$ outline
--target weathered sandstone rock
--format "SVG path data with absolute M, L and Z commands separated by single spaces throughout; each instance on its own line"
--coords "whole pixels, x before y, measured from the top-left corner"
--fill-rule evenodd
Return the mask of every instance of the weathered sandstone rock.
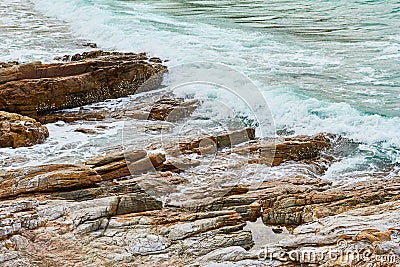
M 147 152 L 143 150 L 136 150 L 138 151 L 121 152 L 109 154 L 98 158 L 91 159 L 85 163 L 87 165 L 91 167 L 101 176 L 103 181 L 116 179 L 124 177 L 131 175 L 140 174 L 153 171 L 156 171 L 156 169 L 161 168 L 166 159 L 164 154 L 158 153 L 150 155 L 147 155 Z
M 10 147 L 14 148 L 27 146 L 31 146 L 37 144 L 43 143 L 49 135 L 47 128 L 43 126 L 38 122 L 31 118 L 17 114 L 0 111 L 0 147 Z
M 198 103 L 198 99 L 187 101 L 189 100 L 179 99 L 164 98 L 157 101 L 153 104 L 151 109 L 149 115 L 148 119 L 153 120 L 169 121 L 172 122 L 177 121 L 180 119 L 190 116 L 197 107 Z
M 159 85 L 166 67 L 156 63 L 149 62 L 144 54 L 93 51 L 76 55 L 70 58 L 71 62 L 61 63 L 42 64 L 38 62 L 10 66 L 0 69 L 0 109 L 25 115 L 35 115 L 50 111 L 81 106 L 86 104 L 133 94 L 139 89 L 144 91 L 152 89 Z
M 166 146 L 167 152 L 172 155 L 189 154 L 206 154 L 215 153 L 219 150 L 226 148 L 230 148 L 236 145 L 255 139 L 255 128 L 246 128 L 243 129 L 226 133 L 222 133 L 217 135 L 204 136 L 194 140 L 185 140 L 178 143 Z
M 324 149 L 331 147 L 331 139 L 334 139 L 333 135 L 327 134 L 319 134 L 314 136 L 303 136 L 291 138 L 287 138 L 283 140 L 271 141 L 263 142 L 263 140 L 257 142 L 257 143 L 239 147 L 232 150 L 231 153 L 244 154 L 253 154 L 258 157 L 249 160 L 249 163 L 267 164 L 268 165 L 277 166 L 287 161 L 298 161 L 316 159 Z
M 53 123 L 59 121 L 63 121 L 67 123 L 69 123 L 81 120 L 88 121 L 100 121 L 105 119 L 106 115 L 102 113 L 53 113 L 44 115 L 36 116 L 31 116 L 38 121 L 43 124 Z
M 157 147 L 147 150 L 139 150 L 109 154 L 88 160 L 82 165 L 52 165 L 24 169 L 0 173 L 0 266 L 57 266 L 61 261 L 76 266 L 191 266 L 316 266 L 366 266 L 369 262 L 364 260 L 354 261 L 347 265 L 343 262 L 328 260 L 316 262 L 312 259 L 300 258 L 292 260 L 288 257 L 284 260 L 271 252 L 283 252 L 298 255 L 305 250 L 314 250 L 324 251 L 337 248 L 338 240 L 345 240 L 349 248 L 374 248 L 373 255 L 385 256 L 390 253 L 400 256 L 399 245 L 400 227 L 398 220 L 400 182 L 398 178 L 378 179 L 374 178 L 350 185 L 339 186 L 321 179 L 316 175 L 298 174 L 275 178 L 268 177 L 255 187 L 249 184 L 238 184 L 220 189 L 224 194 L 185 198 L 191 192 L 194 178 L 205 179 L 210 174 L 202 167 L 209 155 L 203 155 L 204 139 L 200 137 L 190 141 L 175 143 L 165 149 L 166 154 L 160 153 Z M 260 152 L 269 150 L 267 143 L 249 139 L 254 131 L 245 129 L 236 138 L 234 134 L 215 135 L 209 138 L 214 144 L 215 157 L 209 168 L 221 168 L 220 177 L 228 179 L 234 174 L 231 168 L 239 168 L 249 160 L 268 158 Z M 307 166 L 317 164 L 326 157 L 325 151 L 335 146 L 330 134 L 276 140 L 277 163 L 287 162 L 276 168 Z M 268 233 L 281 237 L 273 244 L 258 244 L 255 235 Z M 258 233 L 246 225 L 246 221 L 275 226 L 273 230 Z M 265 260 L 259 258 L 261 245 L 269 245 Z M 197 205 L 170 201 L 175 195 Z M 173 148 L 187 152 L 175 156 Z M 240 159 L 237 164 L 227 165 L 231 159 Z M 206 185 L 204 190 L 212 190 Z
M 199 104 L 197 99 L 191 100 L 176 98 L 168 98 L 164 97 L 156 101 L 151 100 L 142 104 L 131 105 L 127 110 L 115 110 L 111 112 L 109 110 L 105 109 L 64 113 L 60 112 L 31 116 L 41 123 L 52 123 L 60 120 L 68 123 L 80 120 L 97 121 L 107 119 L 126 119 L 147 120 L 157 120 L 175 122 L 190 116 L 195 110 Z
M 245 220 L 254 221 L 260 217 L 266 225 L 278 225 L 290 227 L 294 227 L 306 223 L 314 222 L 326 217 L 331 216 L 364 207 L 371 207 L 388 202 L 397 201 L 400 190 L 400 183 L 399 178 L 381 179 L 374 179 L 340 187 L 333 187 L 331 183 L 317 178 L 295 176 L 277 180 L 265 181 L 253 190 L 245 187 L 241 189 L 233 187 L 225 196 L 216 198 L 212 201 L 205 201 L 195 206 L 182 207 L 194 211 L 203 211 L 233 209 L 239 213 Z
M 293 190 L 279 193 L 276 191 L 272 193 L 261 196 L 260 201 L 263 210 L 262 215 L 263 221 L 267 224 L 294 225 L 298 225 L 309 222 L 312 222 L 321 218 L 345 212 L 353 209 L 381 204 L 387 202 L 397 200 L 400 192 L 400 182 L 399 178 L 365 181 L 342 187 L 319 191 L 312 188 L 303 192 L 297 190 L 297 192 Z
M 317 178 L 312 179 L 312 178 L 297 176 L 282 179 L 265 181 L 256 188 L 249 188 L 249 186 L 237 186 L 232 188 L 224 196 L 216 198 L 210 202 L 205 202 L 194 207 L 189 207 L 189 210 L 199 211 L 203 211 L 232 209 L 238 212 L 245 220 L 254 221 L 261 217 L 262 213 L 266 207 L 264 200 L 268 197 L 273 198 L 272 197 L 285 199 L 289 195 L 299 195 L 308 192 L 328 190 L 330 183 Z M 281 224 L 285 225 L 290 225 L 290 220 L 288 219 Z M 289 217 L 294 215 L 288 211 Z M 266 221 L 266 224 L 274 224 Z M 274 203 L 272 199 L 270 203 Z
M 131 262 L 138 264 L 142 258 L 148 262 L 158 261 L 154 256 L 160 254 L 169 255 L 172 265 L 183 265 L 194 256 L 201 256 L 219 248 L 234 246 L 240 246 L 245 249 L 250 249 L 253 244 L 250 231 L 243 230 L 245 223 L 239 214 L 233 211 L 218 211 L 198 213 L 178 212 L 162 208 L 161 202 L 154 199 L 141 190 L 131 179 L 114 183 L 102 183 L 100 187 L 41 194 L 40 199 L 13 200 L 3 201 L 0 205 L 0 251 L 6 257 L 0 258 L 1 266 L 17 266 L 22 262 L 29 267 L 33 261 L 40 265 L 56 264 L 55 259 L 64 262 L 75 262 L 77 266 L 103 266 L 107 265 L 118 266 Z M 165 263 L 165 258 L 160 258 L 159 263 Z M 182 260 L 175 261 L 183 256 Z
M 0 172 L 0 199 L 3 198 L 15 196 L 27 193 L 50 192 L 75 188 L 86 187 L 92 185 L 97 182 L 101 181 L 101 176 L 99 175 L 93 170 L 85 166 L 77 165 L 60 164 L 58 165 L 47 165 L 29 168 L 22 170 Z
M 82 128 L 78 128 L 73 131 L 78 132 L 86 134 L 96 134 L 96 131 L 94 129 Z
M 397 266 L 400 259 L 400 246 L 399 201 L 395 201 L 382 204 L 359 208 L 333 216 L 329 216 L 312 223 L 300 225 L 294 229 L 293 233 L 270 248 L 265 258 L 278 258 L 281 254 L 280 261 L 290 266 L 310 265 L 321 266 L 354 266 L 358 267 L 367 266 Z

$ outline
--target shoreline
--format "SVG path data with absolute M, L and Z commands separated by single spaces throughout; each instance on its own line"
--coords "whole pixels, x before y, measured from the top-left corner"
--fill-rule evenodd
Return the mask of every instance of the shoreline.
M 352 144 L 351 140 L 327 133 L 310 136 L 279 136 L 275 138 L 258 138 L 253 127 L 240 127 L 230 131 L 212 131 L 206 127 L 208 134 L 193 130 L 160 142 L 160 136 L 174 136 L 176 129 L 202 114 L 205 103 L 199 99 L 184 99 L 167 92 L 151 92 L 161 84 L 159 77 L 137 99 L 131 98 L 130 105 L 111 111 L 104 109 L 80 111 L 83 102 L 73 102 L 78 112 L 62 113 L 64 106 L 44 105 L 52 112 L 45 117 L 33 114 L 44 123 L 62 120 L 65 125 L 79 123 L 73 130 L 90 139 L 108 127 L 109 122 L 131 121 L 133 129 L 123 129 L 134 135 L 142 132 L 141 140 L 132 139 L 135 148 L 122 150 L 120 146 L 75 164 L 47 164 L 4 171 L 0 171 L 0 263 L 4 266 L 69 266 L 135 266 L 139 265 L 184 266 L 213 266 L 224 263 L 242 266 L 299 266 L 303 264 L 354 264 L 358 266 L 375 263 L 397 266 L 391 260 L 400 261 L 399 210 L 400 177 L 384 178 L 371 176 L 369 180 L 346 185 L 336 185 L 319 177 L 335 162 L 334 152 Z M 151 63 L 143 63 L 143 54 L 100 54 L 100 64 L 89 57 L 78 57 L 80 62 L 90 62 L 90 71 L 58 74 L 52 77 L 39 76 L 31 68 L 42 68 L 40 63 L 17 69 L 25 73 L 2 71 L 0 86 L 7 89 L 7 84 L 17 81 L 30 85 L 46 81 L 43 88 L 47 90 L 49 80 L 68 77 L 72 79 L 91 76 L 90 89 L 96 91 L 99 83 L 106 84 L 102 76 L 93 75 L 109 68 L 124 73 L 122 66 L 148 64 L 157 69 L 161 60 Z M 330 257 L 315 259 L 306 255 L 343 251 L 354 253 L 354 258 Z M 257 235 L 273 235 L 279 242 L 264 244 L 255 241 Z M 68 91 L 87 89 L 82 83 L 74 88 L 61 87 Z M 108 94 L 98 94 L 91 102 L 98 102 Z M 362 251 L 370 251 L 369 257 L 355 257 Z M 64 71 L 69 63 L 75 67 L 81 64 L 71 61 L 61 66 Z M 131 83 L 127 89 L 138 88 L 141 84 Z M 98 123 L 93 127 L 83 127 L 91 121 Z M 119 87 L 108 83 L 110 92 Z M 121 77 L 112 73 L 106 80 Z M 277 168 L 282 175 L 273 176 Z M 266 225 L 264 230 L 260 225 L 260 219 Z M 54 65 L 43 65 L 51 70 Z M 16 75 L 17 79 L 3 78 Z M 149 74 L 142 83 L 151 78 Z

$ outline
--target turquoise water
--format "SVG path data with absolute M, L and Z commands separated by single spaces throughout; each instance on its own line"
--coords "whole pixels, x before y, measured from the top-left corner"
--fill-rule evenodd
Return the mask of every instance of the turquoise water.
M 331 167 L 326 176 L 333 179 L 340 177 L 355 177 L 365 174 L 393 175 L 398 172 L 400 163 L 400 2 L 396 1 L 324 1 L 320 0 L 308 1 L 172 1 L 60 0 L 55 3 L 49 0 L 13 1 L 7 0 L 0 7 L 4 14 L 0 21 L 2 25 L 6 23 L 13 25 L 11 13 L 3 10 L 17 10 L 23 7 L 31 13 L 33 20 L 19 21 L 20 28 L 11 30 L 0 29 L 0 51 L 2 60 L 25 60 L 38 59 L 49 61 L 53 56 L 81 50 L 76 40 L 85 40 L 98 43 L 99 48 L 126 51 L 144 51 L 168 60 L 168 66 L 201 60 L 222 63 L 243 73 L 253 80 L 264 95 L 274 117 L 277 129 L 299 134 L 313 134 L 324 131 L 340 134 L 360 143 L 355 151 L 350 151 Z M 13 40 L 12 48 L 7 40 Z M 32 35 L 32 26 L 36 32 Z

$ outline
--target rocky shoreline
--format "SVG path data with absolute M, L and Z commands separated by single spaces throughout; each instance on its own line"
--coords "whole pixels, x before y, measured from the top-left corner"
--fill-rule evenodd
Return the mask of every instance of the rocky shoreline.
M 272 139 L 257 139 L 254 128 L 247 127 L 221 133 L 192 136 L 166 144 L 146 143 L 139 149 L 111 152 L 74 164 L 47 164 L 11 170 L 0 170 L 0 266 L 17 266 L 397 266 L 400 259 L 400 178 L 383 179 L 376 177 L 350 184 L 338 184 L 319 178 L 336 159 L 333 152 L 349 140 L 325 132 L 314 136 L 281 137 Z M 182 99 L 172 95 L 150 102 L 134 105 L 127 109 L 109 111 L 93 110 L 82 112 L 63 112 L 64 108 L 70 108 L 158 88 L 166 69 L 161 60 L 141 54 L 95 51 L 78 55 L 61 57 L 62 63 L 42 64 L 0 63 L 0 147 L 13 147 L 29 146 L 44 143 L 49 134 L 45 124 L 61 120 L 67 123 L 89 120 L 123 120 L 128 118 L 140 121 L 168 122 L 172 123 L 188 119 L 202 103 L 196 99 Z M 296 170 L 290 174 L 277 178 L 265 177 L 255 184 L 239 182 L 240 174 L 251 173 L 255 177 L 265 175 L 258 172 L 257 166 Z M 90 129 L 80 128 L 81 133 L 91 134 Z M 232 181 L 231 186 L 221 186 L 222 182 Z

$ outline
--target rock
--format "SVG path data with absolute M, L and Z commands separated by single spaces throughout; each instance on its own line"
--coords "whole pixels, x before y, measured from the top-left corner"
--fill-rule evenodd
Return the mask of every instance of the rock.
M 329 189 L 321 191 L 316 188 L 311 187 L 304 191 L 293 188 L 284 192 L 280 192 L 280 195 L 275 193 L 262 196 L 259 200 L 263 208 L 262 217 L 265 223 L 271 225 L 299 225 L 305 223 L 312 222 L 325 217 L 334 215 L 358 208 L 375 205 L 395 200 L 400 192 L 400 178 L 392 178 L 390 179 L 365 181 L 342 187 Z
M 0 68 L 7 68 L 11 67 L 15 65 L 16 65 L 20 64 L 16 61 L 12 61 L 10 62 L 0 62 Z
M 248 161 L 251 164 L 255 163 L 276 166 L 288 161 L 294 161 L 313 160 L 320 156 L 322 151 L 330 147 L 331 145 L 331 140 L 334 138 L 333 135 L 323 134 L 319 134 L 311 137 L 303 136 L 292 138 L 287 138 L 282 141 L 280 140 L 263 142 L 262 140 L 251 144 L 232 149 L 231 153 L 235 153 L 243 155 L 248 155 L 255 154 L 257 157 Z
M 92 129 L 82 128 L 78 128 L 73 131 L 78 132 L 86 134 L 96 134 L 96 131 Z
M 188 101 L 189 100 L 179 99 L 164 98 L 157 101 L 153 104 L 148 117 L 149 120 L 158 120 L 165 121 L 174 122 L 186 117 L 190 116 L 197 107 L 199 101 L 197 99 Z
M 0 110 L 0 147 L 11 147 L 13 148 L 31 146 L 37 144 L 43 143 L 49 135 L 47 128 L 43 126 L 38 122 L 31 118 L 13 113 L 8 113 Z
M 96 43 L 92 43 L 88 42 L 89 43 L 82 43 L 81 45 L 85 47 L 96 48 L 97 48 L 97 44 Z
M 44 223 L 43 219 L 38 216 L 30 211 L 31 211 L 38 207 L 39 203 L 37 200 L 21 200 L 23 201 L 6 202 L 0 204 L 0 240 L 16 234 L 21 233 L 25 229 L 34 229 L 40 226 Z
M 243 247 L 245 249 L 249 249 L 253 246 L 253 242 L 251 238 L 250 232 L 243 230 L 245 224 L 240 215 L 233 211 L 218 211 L 214 212 L 209 212 L 190 214 L 183 214 L 177 218 L 171 216 L 166 220 L 159 220 L 153 223 L 161 227 L 160 232 L 167 236 L 171 243 L 169 250 L 172 255 L 195 255 L 199 256 L 204 255 L 216 249 L 235 245 Z
M 164 169 L 169 168 L 168 165 L 163 165 L 166 159 L 164 154 L 158 153 L 147 155 L 147 151 L 142 150 L 114 153 L 91 159 L 84 163 L 86 165 L 81 165 L 59 164 L 30 167 L 24 170 L 20 170 L 0 172 L 0 198 L 16 196 L 22 194 L 42 192 L 54 192 L 60 190 L 65 190 L 75 188 L 83 188 L 91 186 L 101 181 L 114 180 L 133 175 L 138 175 L 149 172 L 154 172 L 159 169 Z
M 228 247 L 215 250 L 199 258 L 198 257 L 198 262 L 216 262 L 231 261 L 236 262 L 247 258 L 249 253 L 242 247 L 238 246 L 231 246 L 233 247 Z
M 29 226 L 25 224 L 20 225 L 15 232 L 9 232 L 6 242 L 0 240 L 0 249 L 7 251 L 1 255 L 16 253 L 8 259 L 11 266 L 16 260 L 30 262 L 35 261 L 38 265 L 55 264 L 53 253 L 60 260 L 93 266 L 118 266 L 128 263 L 138 263 L 140 257 L 147 262 L 158 262 L 153 257 L 163 254 L 175 264 L 185 265 L 193 256 L 198 257 L 217 249 L 234 246 L 250 249 L 253 244 L 250 232 L 242 229 L 245 223 L 238 214 L 233 211 L 221 211 L 190 214 L 168 210 L 158 210 L 161 206 L 159 202 L 153 200 L 147 195 L 139 192 L 132 182 L 124 181 L 121 185 L 108 185 L 103 188 L 109 196 L 102 194 L 93 199 L 67 200 L 47 200 L 39 205 L 38 201 L 24 202 L 19 203 L 16 201 L 7 203 L 8 206 L 0 206 L 0 212 L 9 209 L 9 213 L 5 219 L 0 218 L 0 230 L 4 228 L 2 222 L 7 222 L 11 218 L 15 218 L 15 225 L 19 225 L 17 219 L 24 217 L 27 222 L 38 222 Z M 27 217 L 21 213 L 29 213 L 32 217 Z M 162 256 L 159 260 L 165 262 L 166 258 Z M 47 244 L 46 250 L 42 248 Z M 131 189 L 135 192 L 128 193 Z
M 162 60 L 161 59 L 156 57 L 153 57 L 149 59 L 150 62 L 161 63 L 162 63 Z
M 312 223 L 306 224 L 296 227 L 291 235 L 277 243 L 278 251 L 285 251 L 285 258 L 292 264 L 315 264 L 327 266 L 366 266 L 369 264 L 379 266 L 393 266 L 400 257 L 400 238 L 400 225 L 398 221 L 400 203 L 399 200 L 382 204 L 359 208 L 337 215 L 329 216 Z M 337 253 L 338 257 L 328 257 L 329 251 Z M 301 252 L 306 250 L 309 254 L 304 257 L 305 254 Z M 340 252 L 347 256 L 340 257 Z M 317 257 L 310 257 L 311 254 L 319 256 Z M 288 255 L 293 255 L 290 260 Z M 326 256 L 322 258 L 324 252 Z M 275 256 L 280 254 L 276 253 Z
M 76 190 L 72 189 L 68 192 L 60 192 L 47 194 L 44 191 L 41 198 L 53 199 L 40 203 L 35 199 L 6 201 L 0 204 L 0 238 L 22 232 L 22 230 L 35 229 L 40 226 L 51 221 L 62 218 L 66 225 L 72 222 L 72 230 L 78 229 L 82 231 L 83 225 L 94 222 L 92 221 L 105 219 L 111 216 L 155 210 L 162 208 L 162 203 L 156 200 L 140 189 L 135 182 L 129 181 L 124 181 L 117 184 L 105 184 L 98 188 L 89 188 Z M 60 200 L 54 200 L 55 198 Z
M 115 57 L 119 58 L 122 60 L 135 60 L 139 61 L 148 60 L 148 58 L 145 53 L 137 53 L 137 54 L 130 52 L 126 53 L 114 52 L 108 52 L 100 50 L 93 50 L 95 51 L 90 51 L 82 53 L 83 54 L 65 55 L 63 57 L 64 61 L 80 61 L 84 60 L 100 58 L 104 58 L 109 61 L 114 61 Z
M 229 209 L 234 210 L 240 214 L 245 220 L 251 221 L 255 221 L 263 215 L 263 212 L 266 206 L 262 200 L 265 200 L 268 196 L 273 204 L 274 197 L 285 199 L 285 195 L 295 194 L 299 194 L 313 190 L 322 190 L 327 187 L 328 183 L 319 179 L 315 179 L 295 177 L 291 177 L 286 179 L 265 181 L 255 190 L 247 188 L 247 190 L 231 190 L 225 196 L 216 198 L 212 201 L 201 203 L 194 207 L 190 207 L 189 210 L 199 211 L 222 210 Z M 286 225 L 290 225 L 290 218 L 295 215 L 288 211 L 287 217 L 283 224 Z M 274 224 L 270 221 L 264 221 L 268 225 Z M 236 192 L 236 195 L 231 193 Z M 276 210 L 272 209 L 270 210 L 274 211 Z
M 280 164 L 283 162 L 291 160 L 296 161 L 311 159 L 318 157 L 323 149 L 330 147 L 332 138 L 333 139 L 333 135 L 325 134 L 319 134 L 314 136 L 309 137 L 307 136 L 291 138 L 287 138 L 284 143 L 277 144 L 273 164 L 275 166 Z
M 105 119 L 106 115 L 101 113 L 51 113 L 51 114 L 32 116 L 32 117 L 38 121 L 43 124 L 53 123 L 59 121 L 63 121 L 67 123 L 69 123 L 81 120 L 88 121 L 100 121 Z
M 130 179 L 116 182 L 112 182 L 100 183 L 95 187 L 86 188 L 80 189 L 72 189 L 68 191 L 53 192 L 53 193 L 47 195 L 47 198 L 54 199 L 70 200 L 79 201 L 84 201 L 91 200 L 96 198 L 100 198 L 118 195 L 133 194 L 140 194 L 144 193 L 144 192 L 137 183 L 137 182 Z
M 261 204 L 260 204 L 257 202 L 253 202 L 253 203 L 249 205 L 250 209 L 249 216 L 248 215 L 248 220 L 251 222 L 256 222 L 256 221 L 261 215 Z M 276 233 L 279 233 L 279 231 L 275 231 L 273 230 L 278 228 L 273 228 L 275 229 L 271 229 Z
M 132 175 L 136 175 L 148 172 L 152 172 L 161 167 L 165 161 L 166 159 L 164 154 L 158 153 L 157 154 L 149 155 L 149 157 L 144 158 L 134 162 L 128 162 L 128 166 L 129 170 Z
M 147 156 L 147 152 L 143 150 L 138 150 L 132 151 L 114 153 L 104 156 L 96 158 L 89 160 L 85 163 L 93 168 L 97 173 L 101 175 L 103 181 L 116 179 L 132 175 L 136 175 L 154 171 L 161 166 L 165 160 L 165 155 L 158 153 Z
M 281 234 L 283 231 L 283 229 L 278 227 L 279 228 L 272 228 L 272 231 L 277 234 Z
M 122 196 L 119 200 L 117 211 L 116 215 L 121 215 L 125 214 L 142 212 L 147 211 L 154 210 L 158 210 L 162 209 L 162 202 L 160 201 L 155 200 L 154 198 L 150 196 L 146 193 L 137 193 L 135 194 L 126 194 Z
M 106 165 L 110 163 L 116 162 L 127 159 L 128 158 L 130 162 L 134 162 L 145 157 L 148 153 L 144 150 L 135 150 L 137 151 L 123 152 L 119 152 L 108 154 L 104 156 L 94 158 L 87 161 L 86 162 L 87 165 L 90 165 L 94 167 L 98 167 Z
M 195 111 L 199 104 L 199 101 L 196 99 L 192 99 L 192 100 L 179 98 L 167 97 L 164 96 L 160 99 L 156 100 L 152 99 L 149 100 L 150 103 L 146 103 L 137 105 L 133 105 L 127 110 L 111 115 L 114 117 L 116 116 L 132 118 L 140 120 L 157 120 L 162 121 L 175 122 L 180 120 L 191 115 Z
M 15 196 L 22 194 L 42 192 L 52 192 L 60 190 L 64 190 L 74 188 L 81 188 L 90 186 L 97 182 L 101 181 L 101 176 L 99 175 L 93 170 L 85 166 L 81 165 L 57 164 L 59 165 L 46 165 L 27 168 L 23 170 L 0 172 L 0 199 L 3 198 Z
M 38 61 L 26 64 L 13 65 L 7 68 L 0 68 L 0 109 L 21 114 L 34 116 L 50 111 L 76 107 L 112 98 L 116 98 L 136 93 L 138 90 L 145 91 L 153 89 L 159 85 L 166 67 L 156 63 L 149 62 L 144 54 L 92 51 L 70 57 L 71 62 L 61 63 L 42 64 Z
M 109 127 L 105 125 L 98 125 L 96 126 L 95 127 L 95 128 L 100 129 L 108 129 Z
M 147 101 L 143 104 L 131 105 L 128 110 L 115 110 L 111 112 L 106 109 L 95 110 L 63 113 L 57 112 L 35 115 L 31 115 L 31 117 L 44 124 L 59 121 L 69 122 L 68 123 L 80 120 L 97 121 L 104 120 L 107 118 L 120 119 L 125 118 L 141 120 L 160 120 L 164 121 L 175 122 L 191 115 L 198 105 L 198 100 L 190 100 L 175 98 L 167 98 L 163 97 L 162 99 L 149 103 Z M 155 131 L 168 130 L 168 125 L 158 126 L 160 127 L 148 125 L 150 131 Z
M 216 153 L 220 149 L 226 148 L 230 148 L 236 145 L 255 139 L 255 128 L 245 128 L 245 129 L 234 131 L 213 136 L 207 136 L 194 140 L 182 141 L 177 144 L 173 144 L 167 148 L 168 152 L 172 155 L 186 154 L 190 154 L 194 153 L 199 154 L 203 154 Z
M 365 266 L 370 263 L 380 266 L 395 266 L 382 261 L 392 255 L 400 257 L 399 193 L 400 189 L 400 177 L 382 178 L 371 177 L 367 180 L 349 185 L 338 185 L 322 179 L 308 167 L 303 175 L 299 168 L 317 165 L 326 158 L 325 153 L 335 146 L 334 136 L 324 135 L 295 137 L 272 141 L 277 145 L 277 164 L 286 163 L 274 168 L 297 168 L 296 173 L 278 177 L 272 175 L 256 185 L 242 183 L 213 188 L 206 179 L 217 180 L 211 173 L 218 168 L 221 181 L 236 181 L 234 170 L 245 170 L 243 165 L 248 164 L 248 158 L 264 160 L 270 148 L 267 140 L 255 140 L 254 129 L 244 129 L 236 132 L 197 138 L 167 145 L 162 154 L 156 145 L 151 149 L 112 153 L 91 159 L 80 165 L 53 165 L 30 167 L 23 170 L 0 172 L 0 266 L 58 266 L 62 261 L 78 266 L 131 266 L 142 265 L 165 266 Z M 345 262 L 330 258 L 317 261 L 306 256 L 310 253 L 337 251 L 363 252 L 370 250 L 373 260 L 358 259 Z M 203 168 L 209 155 L 203 156 L 205 140 L 210 140 L 216 154 L 209 166 L 211 172 Z M 174 156 L 175 149 L 183 148 L 184 153 Z M 269 226 L 264 233 L 262 222 Z M 267 239 L 258 237 L 267 234 Z M 258 258 L 265 254 L 265 260 Z
M 187 158 L 179 157 L 181 158 L 174 158 L 169 160 L 165 162 L 156 169 L 163 172 L 168 171 L 169 171 L 177 173 L 181 172 L 200 165 L 201 163 L 199 160 Z

